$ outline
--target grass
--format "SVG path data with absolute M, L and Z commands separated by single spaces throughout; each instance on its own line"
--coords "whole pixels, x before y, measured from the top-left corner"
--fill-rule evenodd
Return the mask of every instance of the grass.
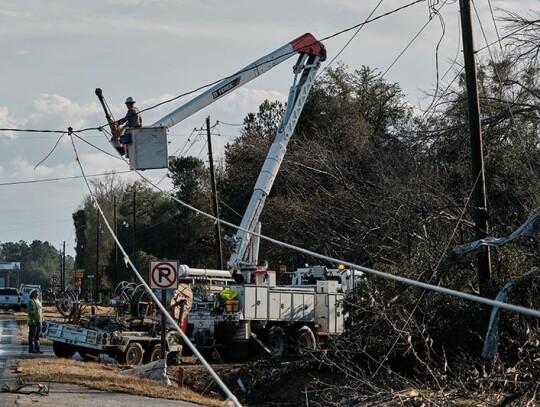
M 113 363 L 78 361 L 72 359 L 50 358 L 19 359 L 17 372 L 20 378 L 26 382 L 36 382 L 45 384 L 49 382 L 70 383 L 84 386 L 93 389 L 105 391 L 126 393 L 135 395 L 185 401 L 206 406 L 223 406 L 227 404 L 223 401 L 203 396 L 186 388 L 180 388 L 173 385 L 169 386 L 152 380 L 139 378 L 119 373 L 124 367 Z M 9 314 L 0 314 L 0 319 L 20 321 L 19 337 L 22 344 L 28 344 L 28 326 L 26 322 L 26 310 Z M 43 311 L 44 320 L 64 321 L 54 306 L 44 306 Z M 104 307 L 96 307 L 96 314 L 106 314 L 112 312 L 110 308 Z M 90 307 L 84 307 L 81 316 L 90 315 Z M 40 344 L 45 345 L 52 345 L 51 341 L 41 339 Z
M 149 379 L 142 379 L 119 373 L 117 365 L 61 359 L 53 359 L 37 358 L 35 359 L 23 359 L 18 362 L 18 373 L 20 378 L 26 382 L 38 382 L 44 384 L 51 382 L 70 383 L 84 386 L 93 389 L 104 391 L 124 393 L 135 395 L 184 401 L 207 406 L 221 407 L 228 405 L 223 401 L 202 396 L 190 390 L 160 383 Z

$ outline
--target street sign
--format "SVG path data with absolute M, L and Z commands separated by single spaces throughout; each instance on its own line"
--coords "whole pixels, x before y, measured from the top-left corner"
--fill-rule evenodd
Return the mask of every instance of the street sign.
M 164 261 L 158 261 L 150 262 L 150 287 L 157 289 L 166 289 L 174 287 L 179 283 L 177 281 L 178 277 L 178 261 L 162 260 Z
M 84 273 L 76 272 L 70 272 L 72 273 L 68 273 L 68 277 L 71 278 L 80 278 L 84 277 Z
M 88 279 L 92 279 L 96 277 L 92 274 L 88 275 L 87 276 Z
M 51 285 L 52 284 L 57 284 L 59 281 L 59 277 L 56 275 L 52 275 L 50 278 Z

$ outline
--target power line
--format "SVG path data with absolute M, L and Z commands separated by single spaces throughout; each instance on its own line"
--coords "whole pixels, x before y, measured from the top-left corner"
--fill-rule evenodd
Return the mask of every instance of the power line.
M 170 315 L 163 305 L 155 295 L 130 259 L 127 253 L 109 223 L 99 204 L 98 200 L 92 193 L 88 180 L 85 178 L 86 184 L 94 203 L 117 246 L 124 256 L 124 260 L 127 266 L 128 264 L 141 283 L 145 288 L 148 293 L 153 299 L 156 305 L 176 330 L 184 341 L 190 348 L 221 388 L 228 396 L 228 398 L 236 406 L 240 406 L 235 396 L 221 380 L 195 347 L 186 335 L 180 328 L 178 324 Z M 84 170 L 80 161 L 78 155 L 73 138 L 71 138 L 73 149 L 83 177 L 85 177 Z
M 63 223 L 71 222 L 71 219 L 67 220 L 62 220 L 44 223 L 37 223 L 35 222 L 28 226 L 18 228 L 10 229 L 3 229 L 2 232 L 3 233 L 11 232 L 28 229 L 34 229 L 40 227 L 48 226 L 56 224 Z
M 364 26 L 365 24 L 369 19 L 375 12 L 384 0 L 380 0 L 375 7 L 368 16 L 363 24 L 360 25 L 357 30 L 341 49 L 335 56 L 325 67 L 317 76 L 319 76 L 323 74 L 326 70 L 341 54 L 348 46 Z
M 0 187 L 2 186 L 19 185 L 37 183 L 68 180 L 84 178 L 80 175 L 78 176 L 58 177 L 54 178 L 50 178 L 34 180 L 20 181 L 8 182 L 4 182 L 0 183 Z M 113 174 L 118 174 L 129 173 L 132 171 L 116 171 L 114 172 L 102 173 L 87 175 L 88 178 L 106 176 Z

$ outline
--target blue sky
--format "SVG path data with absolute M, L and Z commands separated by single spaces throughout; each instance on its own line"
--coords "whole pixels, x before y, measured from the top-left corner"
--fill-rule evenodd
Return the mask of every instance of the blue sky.
M 363 22 L 374 11 L 373 16 L 382 15 L 412 2 L 401 0 L 310 0 L 237 1 L 131 0 L 84 1 L 80 0 L 0 0 L 0 79 L 0 128 L 63 130 L 95 127 L 106 123 L 94 90 L 101 87 L 114 114 L 120 118 L 125 112 L 124 99 L 133 96 L 141 110 L 225 77 L 306 32 L 322 39 Z M 44 240 L 59 248 L 65 240 L 68 254 L 74 254 L 75 243 L 71 216 L 88 193 L 84 180 L 75 177 L 82 175 L 70 140 L 64 136 L 54 148 L 60 135 L 53 133 L 0 132 L 0 242 Z M 436 81 L 436 47 L 439 42 L 439 72 L 442 77 L 456 58 L 461 65 L 459 17 L 459 1 L 431 1 L 422 2 L 325 41 L 330 63 L 335 57 L 353 69 L 366 65 L 385 73 L 386 80 L 400 83 L 410 105 L 421 107 L 430 104 L 422 92 L 434 89 Z M 293 57 L 273 70 L 172 128 L 169 134 L 169 155 L 181 151 L 206 159 L 203 141 L 185 149 L 187 140 L 194 128 L 201 128 L 207 116 L 222 123 L 215 128 L 214 148 L 218 156 L 224 144 L 236 136 L 238 128 L 224 124 L 241 123 L 247 113 L 255 111 L 264 99 L 285 101 L 292 77 Z M 503 23 L 492 20 L 507 10 L 526 16 L 531 9 L 538 9 L 538 2 L 521 0 L 505 1 L 478 2 L 473 20 L 477 49 L 497 40 L 496 28 L 504 35 Z M 77 153 L 86 174 L 128 170 L 125 163 L 91 146 L 76 141 Z M 150 124 L 190 99 L 186 98 L 144 113 L 144 123 Z M 114 151 L 103 134 L 96 131 L 79 134 L 87 141 L 113 155 Z M 154 180 L 162 179 L 165 170 L 149 170 L 144 175 Z M 440 18 L 430 12 L 430 5 L 440 10 Z M 120 175 L 130 179 L 138 179 L 134 173 Z M 27 182 L 44 179 L 56 179 L 48 182 Z

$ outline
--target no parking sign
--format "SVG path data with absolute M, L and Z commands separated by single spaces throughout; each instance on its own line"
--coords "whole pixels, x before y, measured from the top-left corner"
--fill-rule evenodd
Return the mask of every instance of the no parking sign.
M 178 261 L 161 260 L 163 261 L 156 261 L 150 262 L 150 287 L 156 289 L 166 289 L 176 287 L 178 278 Z

